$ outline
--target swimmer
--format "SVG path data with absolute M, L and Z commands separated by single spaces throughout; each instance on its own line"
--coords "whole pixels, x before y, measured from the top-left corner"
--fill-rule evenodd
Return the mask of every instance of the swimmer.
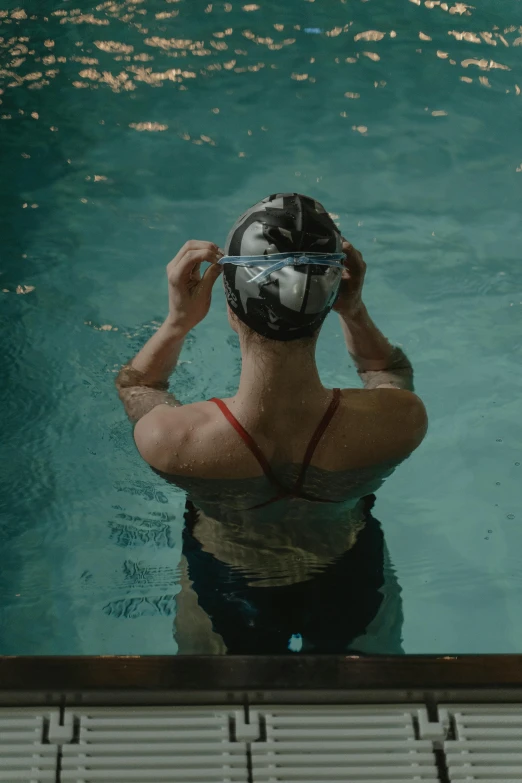
M 393 580 L 380 526 L 371 513 L 375 491 L 421 443 L 428 427 L 425 406 L 414 392 L 412 365 L 401 348 L 390 344 L 371 319 L 362 297 L 366 265 L 360 252 L 344 239 L 323 206 L 312 198 L 292 193 L 271 195 L 244 212 L 232 227 L 223 250 L 210 241 L 190 240 L 168 265 L 169 314 L 162 325 L 135 357 L 122 368 L 116 380 L 117 391 L 134 426 L 134 439 L 140 455 L 157 474 L 188 493 L 176 625 L 179 652 L 284 653 L 299 649 L 312 652 L 360 651 L 387 593 L 396 595 L 388 604 L 385 625 L 395 628 L 386 652 L 397 652 L 400 645 L 400 592 Z M 182 405 L 168 387 L 186 336 L 208 314 L 214 285 L 222 275 L 229 323 L 239 338 L 242 366 L 238 389 L 232 397 Z M 320 328 L 332 309 L 338 316 L 348 351 L 365 388 L 324 388 L 314 357 Z M 203 276 L 199 271 L 203 262 L 210 262 Z

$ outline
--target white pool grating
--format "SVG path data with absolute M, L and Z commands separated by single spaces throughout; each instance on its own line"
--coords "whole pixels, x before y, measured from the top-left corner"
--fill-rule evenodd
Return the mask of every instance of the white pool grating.
M 64 783 L 155 783 L 159 781 L 179 781 L 201 783 L 242 781 L 248 783 L 246 743 L 232 741 L 230 725 L 234 717 L 234 710 L 225 708 L 168 707 L 163 708 L 103 708 L 74 711 L 78 743 L 64 745 L 60 780 Z
M 25 783 L 42 783 L 49 781 L 55 782 L 59 747 L 55 744 L 47 742 L 47 734 L 51 713 L 57 720 L 60 714 L 57 710 L 52 713 L 45 709 L 19 708 L 1 708 L 0 713 L 0 781 L 8 783 L 16 783 L 21 780 Z
M 68 708 L 64 711 L 26 708 L 0 708 L 0 781 L 4 783 L 156 783 L 163 781 L 194 783 L 328 783 L 335 781 L 349 783 L 437 783 L 440 779 L 434 749 L 443 749 L 449 783 L 522 783 L 522 705 L 445 705 L 438 708 L 438 719 L 430 723 L 425 706 L 396 705 L 340 706 L 266 706 L 250 709 L 246 720 L 244 710 L 231 707 L 162 707 Z
M 462 781 L 482 783 L 522 783 L 522 705 L 456 705 L 448 709 L 453 717 L 455 738 L 444 743 L 444 748 L 450 780 L 458 783 Z
M 433 735 L 442 740 L 445 733 L 439 724 L 429 724 L 425 707 L 391 706 L 282 707 L 264 708 L 260 714 L 261 723 L 265 725 L 266 741 L 251 744 L 253 779 L 256 783 L 318 783 L 338 781 L 383 783 L 389 781 L 437 783 L 438 779 L 435 756 L 433 750 Z M 432 739 L 420 739 L 424 727 Z

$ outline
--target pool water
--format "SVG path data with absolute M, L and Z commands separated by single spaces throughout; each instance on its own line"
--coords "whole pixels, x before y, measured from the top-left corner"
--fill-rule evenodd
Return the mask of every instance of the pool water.
M 522 470 L 520 201 L 522 193 L 521 109 L 522 5 L 516 0 L 483 0 L 475 6 L 426 0 L 204 2 L 197 0 L 50 1 L 23 6 L 4 0 L 0 12 L 0 137 L 2 142 L 0 304 L 3 355 L 0 523 L 2 545 L 0 654 L 176 653 L 173 631 L 184 496 L 153 474 L 135 453 L 130 426 L 113 388 L 114 372 L 138 351 L 167 313 L 166 264 L 188 238 L 223 242 L 232 222 L 244 209 L 272 192 L 299 191 L 321 200 L 369 263 L 365 299 L 373 318 L 392 341 L 402 345 L 415 365 L 417 390 L 430 412 L 430 432 L 424 444 L 379 491 L 374 514 L 381 521 L 402 596 L 402 649 L 407 653 L 520 652 L 522 648 Z M 183 402 L 234 393 L 240 366 L 238 343 L 227 326 L 223 293 L 217 290 L 209 316 L 189 337 L 172 384 Z M 318 359 L 324 383 L 331 386 L 359 384 L 333 316 L 322 331 Z M 390 652 L 378 631 L 388 620 L 383 612 L 375 621 L 375 652 Z

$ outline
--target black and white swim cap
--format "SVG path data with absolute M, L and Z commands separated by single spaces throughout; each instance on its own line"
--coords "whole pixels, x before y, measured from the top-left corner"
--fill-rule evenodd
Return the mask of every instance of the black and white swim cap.
M 335 302 L 341 281 L 342 267 L 314 264 L 312 255 L 309 263 L 288 264 L 264 277 L 260 274 L 266 266 L 242 266 L 240 262 L 230 263 L 223 259 L 224 272 L 223 277 L 226 295 L 229 306 L 241 321 L 261 335 L 274 340 L 285 341 L 311 336 L 317 331 Z M 303 257 L 309 254 L 342 254 L 342 238 L 339 230 L 323 206 L 312 198 L 295 193 L 273 194 L 255 204 L 236 221 L 226 240 L 225 255 L 237 257 L 266 256 L 285 253 L 299 254 Z

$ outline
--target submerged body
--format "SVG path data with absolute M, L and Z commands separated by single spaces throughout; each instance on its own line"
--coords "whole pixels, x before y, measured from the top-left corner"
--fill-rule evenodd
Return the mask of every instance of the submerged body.
M 352 547 L 365 521 L 366 503 L 364 498 L 373 494 L 397 465 L 390 463 L 376 467 L 333 471 L 311 465 L 307 472 L 306 483 L 307 498 L 285 497 L 274 500 L 276 489 L 264 475 L 232 479 L 204 479 L 157 471 L 166 480 L 185 490 L 190 501 L 198 513 L 197 537 L 207 551 L 239 570 L 251 581 L 261 580 L 264 584 L 289 584 L 309 578 Z M 301 468 L 299 464 L 274 465 L 280 482 L 290 488 L 294 486 Z M 246 458 L 240 442 L 236 447 Z M 320 501 L 327 495 L 331 502 Z
M 182 595 L 178 598 L 177 636 L 180 652 L 285 653 L 296 649 L 315 652 L 372 651 L 385 648 L 388 653 L 400 653 L 400 592 L 385 548 L 380 524 L 371 514 L 375 493 L 411 450 L 410 427 L 419 413 L 410 396 L 391 388 L 371 391 L 351 389 L 341 391 L 339 406 L 316 447 L 302 487 L 302 496 L 281 496 L 281 485 L 292 491 L 302 471 L 302 460 L 317 423 L 318 409 L 301 402 L 301 411 L 279 411 L 276 422 L 259 411 L 254 415 L 242 416 L 242 424 L 267 458 L 278 485 L 268 478 L 252 451 L 212 402 L 184 406 L 185 416 L 194 407 L 187 429 L 179 430 L 174 411 L 165 409 L 162 433 L 171 421 L 171 436 L 184 454 L 181 464 L 172 446 L 164 452 L 165 460 L 153 467 L 164 479 L 185 490 L 188 498 L 183 541 Z M 368 639 L 368 629 L 380 610 L 379 641 Z M 241 407 L 234 398 L 226 401 L 232 411 Z M 326 402 L 332 390 L 324 390 Z
M 317 514 L 314 525 L 306 520 L 306 508 L 303 516 L 281 511 L 272 518 L 234 526 L 209 517 L 191 503 L 187 504 L 183 537 L 183 576 L 176 620 L 179 653 L 226 652 L 233 654 L 283 654 L 291 652 L 339 653 L 348 651 L 400 653 L 402 616 L 400 592 L 385 546 L 380 523 L 370 514 L 375 496 L 369 495 L 361 502 L 357 513 L 335 521 L 329 516 Z

